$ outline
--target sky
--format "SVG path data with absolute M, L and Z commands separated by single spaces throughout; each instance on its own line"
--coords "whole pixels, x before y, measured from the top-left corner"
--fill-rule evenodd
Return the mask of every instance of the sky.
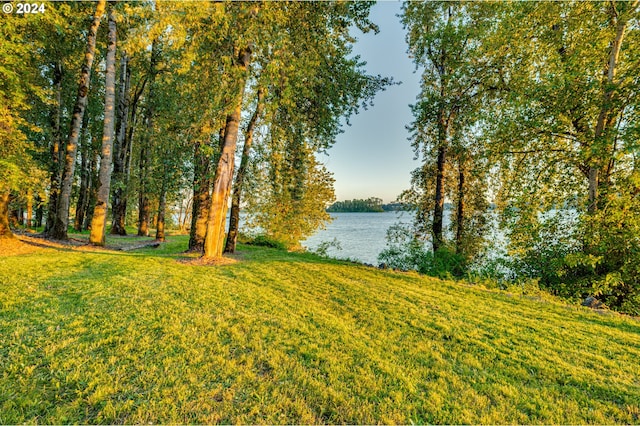
M 419 91 L 419 74 L 414 72 L 415 67 L 408 56 L 404 30 L 397 16 L 401 10 L 401 1 L 380 1 L 371 8 L 370 19 L 380 27 L 379 34 L 363 34 L 357 30 L 354 35 L 358 38 L 353 51 L 367 62 L 366 69 L 369 74 L 393 78 L 403 84 L 391 86 L 376 95 L 373 106 L 350 118 L 351 126 L 343 126 L 344 133 L 338 136 L 335 145 L 319 158 L 334 175 L 336 200 L 377 197 L 386 202 L 393 202 L 399 194 L 410 186 L 410 172 L 418 166 L 408 139 L 409 134 L 405 127 L 413 120 L 409 105 L 414 103 Z

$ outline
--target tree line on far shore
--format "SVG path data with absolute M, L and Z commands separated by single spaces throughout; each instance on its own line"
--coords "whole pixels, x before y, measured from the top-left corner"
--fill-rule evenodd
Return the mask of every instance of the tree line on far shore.
M 405 203 L 398 202 L 390 203 L 383 203 L 382 199 L 374 197 L 372 197 L 365 199 L 356 199 L 340 201 L 337 201 L 327 208 L 327 212 L 376 212 L 395 211 L 412 210 L 414 207 Z

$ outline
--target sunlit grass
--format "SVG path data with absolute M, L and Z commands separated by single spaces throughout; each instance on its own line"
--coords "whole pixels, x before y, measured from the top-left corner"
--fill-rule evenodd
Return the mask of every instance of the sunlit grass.
M 384 271 L 311 256 L 242 245 L 239 263 L 217 267 L 182 264 L 188 237 L 171 237 L 164 246 L 128 252 L 43 249 L 27 254 L 0 258 L 0 424 L 26 423 L 529 423 L 640 423 L 640 322 L 636 319 L 512 295 L 405 273 Z

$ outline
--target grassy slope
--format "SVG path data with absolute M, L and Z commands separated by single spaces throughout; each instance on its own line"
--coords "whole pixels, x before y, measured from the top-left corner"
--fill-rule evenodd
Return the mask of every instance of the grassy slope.
M 243 247 L 243 261 L 219 267 L 187 265 L 176 261 L 187 240 L 177 236 L 162 248 L 128 252 L 82 252 L 64 249 L 44 249 L 18 256 L 0 257 L 0 423 L 120 423 L 231 423 L 640 423 L 640 322 L 634 319 L 510 295 L 404 273 L 395 273 L 267 249 Z

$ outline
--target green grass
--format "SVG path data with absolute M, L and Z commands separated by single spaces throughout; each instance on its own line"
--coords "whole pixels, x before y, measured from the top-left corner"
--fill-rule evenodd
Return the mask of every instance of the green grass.
M 0 258 L 0 424 L 29 423 L 585 423 L 640 423 L 640 323 L 637 319 L 449 282 L 406 273 L 393 272 L 260 247 L 241 246 L 241 261 L 227 266 L 199 266 L 180 263 L 188 238 L 173 237 L 161 248 L 125 252 L 42 249 L 34 253 Z

